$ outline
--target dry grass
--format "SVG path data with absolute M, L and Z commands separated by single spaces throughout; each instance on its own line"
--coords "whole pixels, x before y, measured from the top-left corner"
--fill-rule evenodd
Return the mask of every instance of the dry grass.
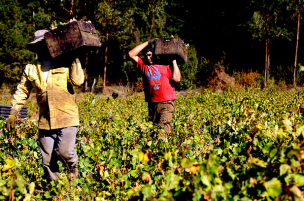
M 218 65 L 215 65 L 208 78 L 207 79 L 207 87 L 211 90 L 216 91 L 220 91 L 224 90 L 229 87 L 234 87 L 235 85 L 235 79 L 224 72 L 224 68 L 222 66 Z
M 261 86 L 260 79 L 260 74 L 251 70 L 247 72 L 244 71 L 238 72 L 235 73 L 233 77 L 235 77 L 236 81 L 236 86 L 237 84 L 239 88 L 241 86 L 245 88 L 251 87 L 252 88 L 256 88 Z
M 0 97 L 3 98 L 7 98 L 11 96 L 10 93 L 10 91 L 8 87 L 1 87 L 0 90 Z

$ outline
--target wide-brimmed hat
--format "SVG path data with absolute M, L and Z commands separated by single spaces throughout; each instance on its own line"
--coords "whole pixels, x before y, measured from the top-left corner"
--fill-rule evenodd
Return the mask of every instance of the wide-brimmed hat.
M 27 44 L 27 48 L 31 50 L 32 51 L 33 51 L 33 47 L 36 46 L 34 45 L 43 40 L 44 40 L 44 34 L 50 30 L 43 29 L 45 30 L 37 30 L 34 34 L 34 40 L 30 42 Z

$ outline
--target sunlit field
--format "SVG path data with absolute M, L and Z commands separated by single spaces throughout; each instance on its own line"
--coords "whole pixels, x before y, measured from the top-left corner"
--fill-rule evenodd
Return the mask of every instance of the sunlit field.
M 81 123 L 78 129 L 76 149 L 79 157 L 79 177 L 70 181 L 67 178 L 67 172 L 60 163 L 62 173 L 59 179 L 51 182 L 49 186 L 45 187 L 38 140 L 37 120 L 19 121 L 12 132 L 6 131 L 4 119 L 0 120 L 0 200 L 97 200 L 261 200 L 291 200 L 304 196 L 300 189 L 304 184 L 304 134 L 303 117 L 298 108 L 303 104 L 304 93 L 296 91 L 281 91 L 250 89 L 242 91 L 227 90 L 220 94 L 206 90 L 202 92 L 183 96 L 177 95 L 175 110 L 168 144 L 156 136 L 159 128 L 148 121 L 147 104 L 141 94 L 123 98 L 105 98 L 90 94 L 83 95 L 78 101 Z M 29 118 L 38 112 L 36 104 L 28 100 Z M 10 104 L 10 100 L 2 97 L 0 104 Z

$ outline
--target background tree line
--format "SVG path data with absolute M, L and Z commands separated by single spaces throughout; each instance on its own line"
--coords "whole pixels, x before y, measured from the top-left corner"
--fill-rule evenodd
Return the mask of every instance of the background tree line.
M 180 66 L 183 79 L 177 88 L 184 89 L 205 84 L 207 73 L 215 64 L 220 64 L 225 67 L 225 71 L 231 75 L 235 72 L 252 70 L 260 73 L 263 77 L 263 84 L 267 85 L 267 79 L 281 80 L 289 84 L 302 84 L 301 74 L 297 63 L 303 63 L 302 33 L 301 27 L 303 8 L 303 0 L 265 0 L 261 1 L 247 0 L 237 0 L 232 3 L 224 0 L 203 2 L 198 3 L 193 0 L 132 0 L 126 1 L 104 0 L 50 0 L 46 1 L 30 0 L 0 0 L 0 82 L 0 86 L 15 85 L 19 81 L 22 70 L 26 64 L 34 60 L 34 54 L 26 49 L 25 45 L 32 40 L 35 30 L 49 28 L 54 20 L 65 22 L 74 17 L 78 19 L 86 18 L 92 21 L 96 28 L 102 44 L 101 48 L 89 55 L 89 60 L 86 67 L 88 74 L 88 85 L 92 85 L 94 79 L 105 84 L 115 84 L 132 85 L 141 79 L 135 65 L 127 56 L 128 51 L 138 44 L 155 37 L 174 36 L 182 38 L 185 42 L 190 44 L 188 55 L 188 63 Z

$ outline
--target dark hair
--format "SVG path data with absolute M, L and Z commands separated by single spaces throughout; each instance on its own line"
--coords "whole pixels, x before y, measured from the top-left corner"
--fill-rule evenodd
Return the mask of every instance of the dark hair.
M 142 51 L 144 55 L 145 54 L 148 52 L 152 52 L 153 54 L 154 50 L 154 47 L 153 49 L 152 45 L 150 45 L 146 46 Z

